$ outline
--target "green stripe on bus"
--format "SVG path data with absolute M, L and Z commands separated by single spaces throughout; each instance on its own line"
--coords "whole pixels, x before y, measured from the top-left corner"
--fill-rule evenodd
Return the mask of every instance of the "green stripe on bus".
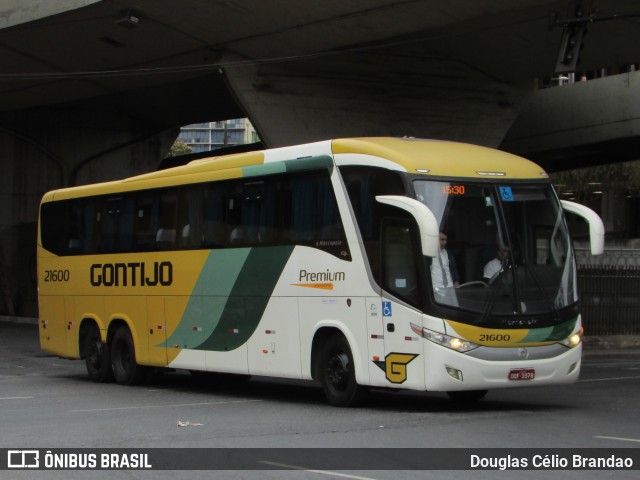
M 224 308 L 221 318 L 213 332 L 206 341 L 199 345 L 196 349 L 215 351 L 231 351 L 246 343 L 256 329 L 263 316 L 264 312 L 275 287 L 293 250 L 294 246 L 282 246 L 280 247 L 264 247 L 252 249 L 243 266 Z
M 281 173 L 285 173 L 287 171 L 286 167 L 283 162 L 274 162 L 260 165 L 246 166 L 242 168 L 243 177 L 248 177 L 266 175 Z
M 551 327 L 530 330 L 528 334 L 520 343 L 537 342 L 542 342 L 559 341 L 567 338 L 575 329 L 577 318 L 573 319 L 555 326 Z
M 289 172 L 305 171 L 310 170 L 328 169 L 331 171 L 333 167 L 333 159 L 329 156 L 324 155 L 305 158 L 301 158 L 293 160 L 280 161 L 258 165 L 246 166 L 242 168 L 243 177 L 249 177 Z
M 333 160 L 330 156 L 324 155 L 318 156 L 284 161 L 287 172 L 292 172 L 308 170 L 328 169 L 331 171 L 334 165 Z
M 249 254 L 251 248 L 241 248 L 237 249 L 212 250 L 206 260 L 193 290 L 187 306 L 178 326 L 166 343 L 159 346 L 178 345 L 182 348 L 194 349 L 213 333 L 221 318 L 228 299 Z

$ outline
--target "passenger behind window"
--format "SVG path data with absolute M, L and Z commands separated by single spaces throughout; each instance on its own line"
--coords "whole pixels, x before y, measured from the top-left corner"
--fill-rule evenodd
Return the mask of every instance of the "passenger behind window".
M 242 227 L 240 226 L 236 226 L 231 232 L 229 238 L 229 243 L 232 244 L 239 244 L 244 243 L 244 231 Z
M 156 239 L 156 244 L 157 248 L 162 249 L 172 248 L 175 246 L 176 234 L 176 229 L 169 229 L 161 228 L 157 230 Z
M 180 242 L 181 246 L 191 246 L 192 244 L 190 233 L 191 229 L 189 224 L 185 224 L 181 231 Z
M 68 240 L 68 253 L 79 253 L 81 250 L 81 245 L 79 240 L 74 238 Z

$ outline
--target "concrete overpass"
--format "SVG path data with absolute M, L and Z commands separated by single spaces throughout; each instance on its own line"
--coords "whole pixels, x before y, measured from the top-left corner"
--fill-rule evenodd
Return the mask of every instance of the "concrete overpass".
M 532 159 L 549 171 L 568 170 L 587 166 L 640 159 L 640 70 L 536 91 L 529 96 L 513 125 L 508 132 L 500 148 Z
M 350 135 L 408 135 L 461 140 L 498 147 L 533 86 L 533 78 L 553 72 L 565 26 L 575 18 L 592 19 L 581 56 L 581 69 L 630 64 L 640 60 L 640 7 L 635 0 L 520 0 L 459 0 L 450 3 L 437 0 L 329 0 L 314 2 L 251 0 L 59 0 L 51 3 L 32 0 L 5 0 L 0 6 L 0 155 L 4 174 L 0 179 L 0 242 L 5 258 L 0 263 L 0 281 L 11 277 L 13 283 L 4 289 L 5 306 L 29 315 L 33 304 L 35 279 L 34 244 L 38 198 L 49 189 L 125 176 L 153 169 L 184 124 L 248 116 L 268 147 Z

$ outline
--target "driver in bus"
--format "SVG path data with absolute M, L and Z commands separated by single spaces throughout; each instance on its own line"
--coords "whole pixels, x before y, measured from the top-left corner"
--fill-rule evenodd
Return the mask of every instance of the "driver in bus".
M 505 263 L 508 258 L 509 251 L 508 247 L 503 245 L 499 245 L 496 251 L 496 257 L 488 262 L 485 266 L 483 272 L 483 277 L 485 281 L 489 283 L 504 269 Z
M 431 268 L 431 275 L 434 292 L 447 288 L 457 288 L 459 285 L 459 275 L 454 256 L 446 247 L 448 239 L 447 235 L 441 231 L 439 235 L 440 246 L 438 256 L 432 259 Z

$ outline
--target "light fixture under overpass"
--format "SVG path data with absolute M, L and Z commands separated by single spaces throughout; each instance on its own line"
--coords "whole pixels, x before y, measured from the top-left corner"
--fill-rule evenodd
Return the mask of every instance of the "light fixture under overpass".
M 579 62 L 580 53 L 583 47 L 583 41 L 586 34 L 588 24 L 597 22 L 640 17 L 640 13 L 608 14 L 600 14 L 597 9 L 591 7 L 593 0 L 571 0 L 569 3 L 568 14 L 568 18 L 559 20 L 557 12 L 554 21 L 555 25 L 563 26 L 563 32 L 561 40 L 560 47 L 555 69 L 556 74 L 575 72 L 577 66 Z
M 123 12 L 115 23 L 124 28 L 131 29 L 136 28 L 140 25 L 141 19 L 140 15 L 130 10 L 129 11 Z
M 586 33 L 586 25 L 590 18 L 586 13 L 584 2 L 580 0 L 570 3 L 570 14 L 573 16 L 559 23 L 563 26 L 563 31 L 560 48 L 555 69 L 555 73 L 565 73 L 574 72 L 579 61 L 579 55 L 583 46 L 582 42 Z

